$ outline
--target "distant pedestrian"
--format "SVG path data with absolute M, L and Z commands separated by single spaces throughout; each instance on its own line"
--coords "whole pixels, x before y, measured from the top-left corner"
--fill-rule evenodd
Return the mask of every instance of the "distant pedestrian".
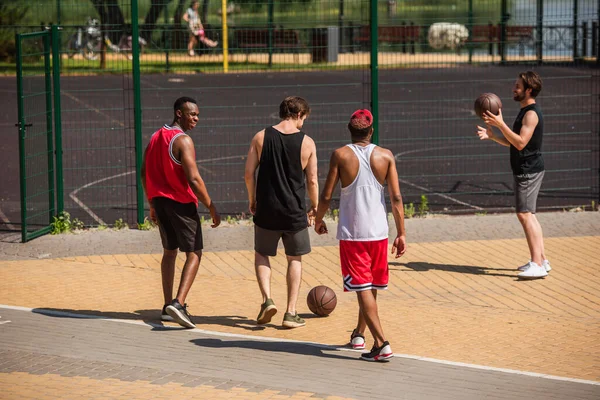
M 183 16 L 184 21 L 186 21 L 188 25 L 189 36 L 188 47 L 188 52 L 189 56 L 194 56 L 195 54 L 194 48 L 199 41 L 210 47 L 216 47 L 219 43 L 210 39 L 206 36 L 198 11 L 199 7 L 199 3 L 197 0 L 193 0 Z
M 510 161 L 514 179 L 516 206 L 517 216 L 524 230 L 530 253 L 530 262 L 516 268 L 521 271 L 517 276 L 523 279 L 531 279 L 544 278 L 552 268 L 545 255 L 542 227 L 536 217 L 537 198 L 541 187 L 545 171 L 544 160 L 542 154 L 543 126 L 543 116 L 540 108 L 536 102 L 536 97 L 542 89 L 542 80 L 536 72 L 528 71 L 519 74 L 513 88 L 513 99 L 519 103 L 521 107 L 511 130 L 504 121 L 501 109 L 497 116 L 488 111 L 483 117 L 486 127 L 478 126 L 477 134 L 481 140 L 492 140 L 502 145 L 510 147 Z M 498 128 L 501 133 L 500 137 L 494 134 L 492 127 Z
M 150 205 L 150 217 L 159 227 L 162 244 L 164 249 L 161 264 L 162 285 L 165 303 L 162 310 L 161 319 L 165 321 L 173 320 L 190 329 L 195 327 L 188 312 L 185 301 L 197 273 L 202 256 L 203 242 L 200 220 L 198 214 L 198 200 L 208 209 L 212 218 L 214 228 L 220 224 L 220 216 L 208 193 L 197 166 L 193 139 L 185 133 L 195 127 L 198 122 L 199 110 L 195 100 L 188 97 L 181 97 L 174 102 L 174 119 L 171 125 L 165 125 L 153 134 L 145 151 L 141 172 L 143 186 Z M 176 298 L 172 296 L 176 261 L 178 250 L 187 253 Z
M 387 258 L 388 244 L 388 223 L 383 184 L 387 184 L 397 233 L 391 250 L 397 258 L 406 252 L 406 235 L 404 225 L 404 212 L 395 159 L 391 151 L 371 143 L 373 132 L 373 116 L 369 110 L 361 109 L 353 113 L 348 125 L 352 143 L 335 150 L 331 157 L 327 179 L 320 197 L 315 223 L 315 229 L 318 234 L 328 233 L 324 217 L 338 182 L 341 181 L 341 189 L 337 235 L 339 242 L 344 291 L 356 291 L 359 304 L 358 322 L 350 337 L 350 343 L 354 349 L 365 349 L 364 330 L 368 327 L 375 341 L 370 352 L 361 354 L 361 358 L 368 361 L 381 361 L 391 358 L 393 354 L 391 347 L 384 335 L 380 320 L 376 301 L 377 291 L 387 289 L 389 274 Z
M 307 101 L 300 97 L 287 97 L 281 102 L 279 113 L 281 120 L 277 125 L 268 127 L 256 134 L 251 143 L 245 169 L 245 178 L 248 194 L 250 212 L 254 215 L 255 233 L 255 270 L 263 301 L 257 320 L 258 324 L 267 324 L 277 312 L 270 290 L 271 268 L 269 257 L 276 255 L 278 243 L 282 239 L 287 259 L 287 308 L 281 325 L 287 328 L 297 328 L 305 325 L 305 321 L 297 314 L 296 305 L 301 282 L 302 266 L 302 256 L 311 251 L 308 227 L 313 224 L 318 200 L 317 154 L 314 141 L 301 130 L 310 110 Z M 307 191 L 311 206 L 306 210 L 305 197 Z

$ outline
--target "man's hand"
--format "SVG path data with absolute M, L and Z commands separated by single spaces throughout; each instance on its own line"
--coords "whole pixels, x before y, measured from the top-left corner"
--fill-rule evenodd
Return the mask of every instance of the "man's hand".
M 406 252 L 406 237 L 404 236 L 397 236 L 394 241 L 393 244 L 391 252 L 393 255 L 395 252 L 395 258 L 399 258 L 400 257 Z
M 316 207 L 314 207 L 310 209 L 307 214 L 308 220 L 308 226 L 312 226 L 314 225 L 317 212 L 317 211 Z
M 155 208 L 152 206 L 150 206 L 150 218 L 153 223 L 157 225 L 158 225 L 158 220 L 156 214 Z
M 323 220 L 318 220 L 320 221 L 315 221 L 315 231 L 320 235 L 327 234 L 328 232 L 328 230 L 326 224 Z
M 504 125 L 503 117 L 501 109 L 499 109 L 498 114 L 499 115 L 495 115 L 488 110 L 482 116 L 485 123 L 488 125 L 500 128 Z
M 213 223 L 210 227 L 215 228 L 219 226 L 221 222 L 221 218 L 213 203 L 210 204 L 209 210 Z
M 256 211 L 256 201 L 250 201 L 249 204 L 249 210 L 252 215 L 255 215 Z
M 491 126 L 487 125 L 486 127 L 482 127 L 478 125 L 477 135 L 478 135 L 480 140 L 491 140 L 494 138 L 494 134 L 491 128 Z

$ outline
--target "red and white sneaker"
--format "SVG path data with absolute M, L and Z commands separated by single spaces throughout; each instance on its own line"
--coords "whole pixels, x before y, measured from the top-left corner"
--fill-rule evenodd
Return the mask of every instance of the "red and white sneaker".
M 365 349 L 365 338 L 363 334 L 358 333 L 355 328 L 352 333 L 351 336 L 350 344 L 352 348 L 356 350 L 360 350 Z
M 385 341 L 382 346 L 378 347 L 373 346 L 372 350 L 368 353 L 363 353 L 360 358 L 367 361 L 384 361 L 389 359 L 393 357 L 393 353 L 388 341 Z

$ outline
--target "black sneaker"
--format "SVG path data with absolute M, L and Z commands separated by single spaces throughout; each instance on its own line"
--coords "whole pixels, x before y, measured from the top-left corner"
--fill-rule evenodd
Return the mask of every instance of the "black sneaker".
M 181 305 L 178 300 L 175 299 L 171 304 L 166 307 L 166 312 L 173 318 L 175 322 L 179 323 L 182 326 L 188 328 L 196 328 L 195 324 L 191 321 L 191 317 L 187 311 L 187 304 Z
M 161 316 L 161 321 L 168 322 L 174 322 L 174 319 L 167 313 L 166 309 L 168 305 L 166 304 L 165 304 L 162 309 Z
M 360 358 L 367 361 L 383 361 L 393 357 L 393 353 L 390 346 L 388 341 L 385 341 L 382 346 L 378 347 L 373 346 L 373 347 L 369 353 L 363 353 Z

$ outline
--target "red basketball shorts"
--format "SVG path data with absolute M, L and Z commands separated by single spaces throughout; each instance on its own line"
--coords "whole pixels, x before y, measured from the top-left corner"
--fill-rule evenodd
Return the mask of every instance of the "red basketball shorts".
M 389 274 L 387 258 L 388 244 L 388 239 L 373 241 L 340 241 L 340 251 L 341 267 L 344 284 L 344 291 L 361 291 L 373 289 L 377 289 L 382 290 L 387 289 L 387 285 L 389 280 Z

